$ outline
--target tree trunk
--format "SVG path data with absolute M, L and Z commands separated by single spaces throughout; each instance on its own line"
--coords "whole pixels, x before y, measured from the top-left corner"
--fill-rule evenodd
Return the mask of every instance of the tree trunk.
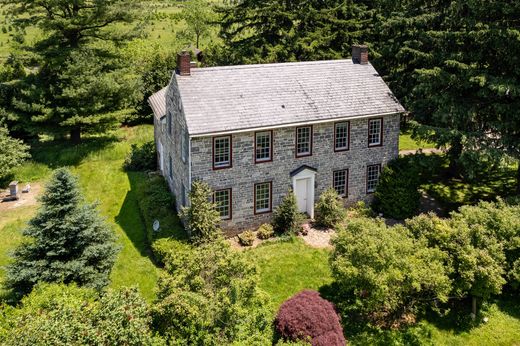
M 460 173 L 458 161 L 462 153 L 462 139 L 459 135 L 452 140 L 451 146 L 448 152 L 448 156 L 450 161 L 449 164 L 449 172 L 450 176 L 455 177 L 457 177 Z
M 70 138 L 72 142 L 76 144 L 81 142 L 81 129 L 79 127 L 71 129 L 70 134 Z
M 477 312 L 477 298 L 474 296 L 472 296 L 472 312 L 471 316 L 473 320 L 475 320 Z
M 199 44 L 200 36 L 198 33 L 196 36 L 196 48 L 199 49 Z

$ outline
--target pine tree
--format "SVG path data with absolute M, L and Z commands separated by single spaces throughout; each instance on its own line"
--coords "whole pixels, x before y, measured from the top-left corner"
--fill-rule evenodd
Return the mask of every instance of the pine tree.
M 291 189 L 284 198 L 281 203 L 276 209 L 273 216 L 273 227 L 275 232 L 279 233 L 294 234 L 298 232 L 300 224 L 299 224 L 302 218 L 298 210 L 297 204 L 296 197 Z
M 30 239 L 21 244 L 14 252 L 13 261 L 7 268 L 7 286 L 13 289 L 16 294 L 24 294 L 30 292 L 35 285 L 40 282 L 61 282 L 67 284 L 75 281 L 78 285 L 100 289 L 108 284 L 111 270 L 116 258 L 118 250 L 113 232 L 104 222 L 92 204 L 86 204 L 83 200 L 80 193 L 77 179 L 66 169 L 61 168 L 55 171 L 46 188 L 41 198 L 41 206 L 37 214 L 29 223 L 23 234 Z

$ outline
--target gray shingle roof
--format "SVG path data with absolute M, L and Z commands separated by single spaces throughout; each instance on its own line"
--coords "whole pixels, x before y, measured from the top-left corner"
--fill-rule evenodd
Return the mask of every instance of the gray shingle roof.
M 166 87 L 155 93 L 148 98 L 148 102 L 150 106 L 151 107 L 155 117 L 158 119 L 166 115 L 166 95 L 168 87 Z
M 404 112 L 404 109 L 395 98 L 388 87 L 372 65 L 353 64 L 351 60 L 326 61 L 250 65 L 192 69 L 191 76 L 176 76 L 184 109 L 190 135 L 197 135 L 316 121 Z

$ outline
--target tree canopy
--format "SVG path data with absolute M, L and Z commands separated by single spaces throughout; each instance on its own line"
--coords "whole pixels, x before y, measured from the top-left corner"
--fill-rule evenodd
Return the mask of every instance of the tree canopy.
M 26 159 L 30 157 L 28 152 L 29 146 L 25 144 L 20 140 L 15 139 L 9 136 L 9 131 L 0 122 L 0 186 L 2 183 L 3 179 L 7 178 L 8 175 L 11 169 L 19 165 Z

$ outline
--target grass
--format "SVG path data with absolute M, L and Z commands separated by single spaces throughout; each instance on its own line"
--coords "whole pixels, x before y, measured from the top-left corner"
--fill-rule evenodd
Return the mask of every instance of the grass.
M 282 302 L 293 295 L 304 289 L 313 289 L 317 290 L 322 286 L 330 283 L 332 279 L 328 263 L 328 258 L 329 252 L 326 250 L 312 248 L 306 245 L 299 239 L 292 239 L 288 241 L 268 243 L 257 248 L 247 251 L 246 254 L 258 265 L 261 279 L 260 284 L 260 288 L 267 292 L 271 297 L 276 311 Z
M 148 178 L 145 173 L 127 173 L 120 168 L 132 143 L 140 143 L 153 138 L 153 128 L 149 124 L 130 128 L 124 128 L 110 136 L 88 138 L 80 146 L 72 146 L 65 142 L 51 142 L 34 145 L 32 153 L 33 161 L 27 163 L 15 171 L 15 177 L 22 182 L 45 182 L 52 170 L 60 166 L 68 166 L 79 176 L 80 186 L 87 200 L 91 202 L 97 201 L 99 210 L 117 235 L 121 250 L 111 276 L 111 286 L 116 287 L 137 285 L 146 299 L 153 300 L 158 271 L 150 257 L 146 240 L 145 227 L 141 218 L 138 203 L 140 197 L 135 192 L 135 185 L 145 182 Z M 21 239 L 20 233 L 26 222 L 34 214 L 34 208 L 13 210 L 0 217 L 0 266 L 8 262 L 8 252 L 15 247 Z
M 413 150 L 429 148 L 434 148 L 436 144 L 432 143 L 420 141 L 417 141 L 411 138 L 411 133 L 407 130 L 403 130 L 400 135 L 399 138 L 399 150 Z

